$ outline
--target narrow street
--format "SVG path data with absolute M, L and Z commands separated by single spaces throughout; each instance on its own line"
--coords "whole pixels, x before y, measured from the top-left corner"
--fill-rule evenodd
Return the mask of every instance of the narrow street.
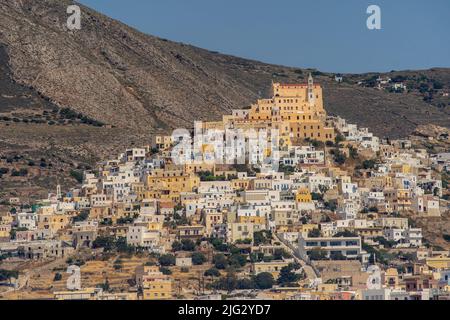
M 302 259 L 299 257 L 298 252 L 297 252 L 290 247 L 292 246 L 287 245 L 276 233 L 275 235 L 276 239 L 280 242 L 284 249 L 292 255 L 296 262 L 298 262 L 302 267 L 307 277 L 311 282 L 320 277 L 320 275 L 316 273 L 314 269 Z

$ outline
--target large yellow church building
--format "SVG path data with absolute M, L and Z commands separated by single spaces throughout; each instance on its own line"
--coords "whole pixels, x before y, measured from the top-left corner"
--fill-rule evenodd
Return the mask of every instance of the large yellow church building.
M 323 105 L 322 89 L 320 85 L 314 84 L 312 76 L 310 75 L 307 84 L 287 84 L 273 83 L 272 88 L 272 98 L 268 99 L 259 99 L 256 104 L 251 106 L 248 117 L 252 121 L 267 120 L 271 121 L 273 127 L 279 129 L 281 134 L 288 134 L 292 144 L 298 144 L 301 140 L 308 139 L 322 141 L 334 140 L 335 137 L 334 128 L 326 126 L 326 112 Z
M 272 97 L 268 99 L 260 99 L 248 109 L 233 110 L 232 114 L 223 116 L 223 121 L 207 122 L 203 124 L 203 130 L 214 129 L 218 129 L 222 130 L 229 128 L 248 130 L 252 129 L 258 131 L 258 130 L 279 129 L 280 146 L 299 145 L 306 139 L 311 140 L 316 140 L 324 142 L 329 141 L 334 141 L 335 137 L 335 132 L 333 127 L 327 126 L 326 119 L 327 115 L 323 105 L 322 87 L 314 82 L 310 73 L 307 84 L 288 84 L 272 83 Z

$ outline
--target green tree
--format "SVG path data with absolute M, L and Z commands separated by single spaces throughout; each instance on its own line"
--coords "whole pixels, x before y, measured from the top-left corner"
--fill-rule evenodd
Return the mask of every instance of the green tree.
M 359 236 L 355 233 L 348 230 L 344 230 L 344 231 L 339 232 L 334 235 L 333 237 L 337 238 L 342 237 L 355 237 Z
M 313 192 L 311 193 L 312 199 L 312 200 L 317 201 L 323 201 L 323 195 L 319 193 Z
M 292 256 L 285 250 L 281 248 L 277 248 L 278 249 L 275 249 L 273 256 L 275 261 L 276 260 L 282 260 L 284 258 L 291 258 Z
M 257 252 L 252 252 L 250 255 L 250 260 L 253 264 L 255 262 L 259 262 L 263 261 L 264 255 L 265 254 L 261 252 L 255 253 Z
M 223 240 L 216 238 L 211 238 L 210 241 L 216 251 L 224 252 L 228 251 L 228 246 L 227 244 L 223 242 Z
M 83 173 L 79 171 L 75 170 L 70 170 L 70 174 L 78 183 L 82 183 L 83 181 Z
M 235 268 L 239 268 L 245 266 L 247 260 L 245 256 L 241 254 L 233 254 L 229 257 L 228 261 L 229 265 Z
M 375 160 L 364 160 L 362 164 L 364 169 L 374 169 L 376 164 Z
M 210 277 L 219 277 L 220 275 L 220 271 L 216 268 L 211 268 L 207 270 L 206 270 L 204 274 L 205 276 Z
M 237 278 L 235 273 L 233 270 L 229 270 L 227 273 L 227 274 L 224 279 L 224 283 L 225 285 L 224 289 L 225 289 L 229 292 L 231 292 L 236 289 L 237 285 Z
M 213 262 L 216 268 L 219 269 L 227 269 L 225 268 L 229 265 L 228 264 L 227 260 L 224 254 L 216 254 L 213 258 Z
M 184 239 L 181 241 L 182 247 L 182 249 L 185 251 L 194 251 L 196 246 L 195 247 L 195 243 L 192 240 L 188 239 Z
M 272 288 L 275 283 L 275 281 L 272 274 L 267 272 L 263 272 L 258 274 L 254 277 L 255 287 L 262 290 Z
M 338 145 L 342 142 L 345 141 L 345 137 L 342 134 L 338 133 L 335 138 L 335 144 Z
M 102 289 L 102 290 L 106 292 L 110 292 L 111 289 L 110 286 L 108 279 L 106 279 L 105 282 L 98 285 L 96 286 L 98 287 Z
M 61 273 L 57 272 L 54 276 L 53 282 L 54 281 L 60 281 L 62 280 L 62 276 Z
M 93 242 L 92 244 L 93 248 L 103 248 L 105 252 L 113 250 L 115 246 L 115 240 L 113 236 L 98 236 Z
M 261 244 L 266 244 L 270 243 L 271 239 L 272 239 L 272 235 L 271 231 L 265 230 L 260 230 L 262 231 L 258 231 L 254 232 L 254 244 L 257 246 Z
M 237 278 L 233 270 L 229 270 L 226 275 L 226 276 L 221 278 L 214 283 L 213 287 L 220 290 L 227 290 L 228 292 L 232 292 L 237 286 Z
M 86 221 L 88 219 L 89 215 L 89 211 L 85 210 L 84 210 L 80 212 L 77 216 L 73 217 L 73 222 L 76 223 L 74 222 Z
M 203 253 L 199 252 L 194 252 L 192 255 L 192 263 L 195 265 L 201 265 L 207 261 L 207 259 Z
M 119 217 L 121 218 L 117 219 L 117 224 L 122 225 L 124 225 L 133 223 L 134 219 L 133 217 Z
M 324 204 L 325 208 L 333 212 L 335 212 L 337 208 L 337 202 L 334 200 L 329 200 L 331 201 L 324 202 Z
M 321 237 L 322 235 L 320 230 L 316 228 L 308 232 L 308 237 L 315 238 Z
M 440 82 L 436 80 L 433 80 L 433 87 L 435 90 L 439 90 L 443 89 L 443 84 Z
M 382 245 L 386 248 L 392 248 L 396 243 L 395 241 L 389 240 L 382 236 L 377 236 L 379 237 L 374 238 L 374 240 Z
M 357 159 L 358 157 L 358 153 L 357 148 L 356 148 L 352 146 L 350 146 L 349 149 L 349 154 L 352 159 Z
M 282 172 L 288 175 L 294 172 L 295 172 L 295 167 L 288 165 L 280 164 L 279 168 L 279 172 Z
M 8 280 L 11 284 L 11 279 L 14 278 L 14 279 L 18 279 L 19 275 L 19 272 L 16 270 L 10 270 L 0 269 L 0 281 L 3 281 Z
M 172 273 L 172 272 L 169 268 L 165 267 L 160 267 L 160 269 L 159 269 L 161 273 L 163 273 L 165 275 L 171 275 Z
M 288 265 L 290 266 L 283 267 L 280 271 L 279 278 L 278 276 L 277 283 L 282 286 L 292 285 L 300 280 L 300 275 L 296 274 L 293 270 L 294 269 L 292 265 Z
M 175 265 L 176 261 L 175 256 L 171 254 L 165 254 L 161 256 L 160 256 L 158 260 L 161 266 L 168 266 Z
M 183 245 L 178 241 L 174 241 L 172 244 L 172 249 L 174 252 L 181 251 L 183 249 Z
M 250 239 L 237 239 L 239 240 L 235 241 L 235 244 L 251 244 L 252 242 L 252 240 Z
M 341 165 L 345 163 L 347 158 L 344 153 L 340 152 L 341 151 L 336 151 L 334 154 L 334 160 L 337 164 Z
M 118 237 L 114 244 L 115 247 L 118 252 L 131 254 L 132 253 L 135 251 L 135 247 L 130 245 L 128 245 L 127 240 L 125 237 Z
M 122 270 L 123 266 L 123 261 L 121 259 L 117 259 L 114 263 L 115 264 L 113 266 L 115 270 Z
M 252 280 L 254 279 L 244 278 L 242 279 L 240 279 L 237 281 L 236 288 L 242 290 L 254 289 L 255 287 L 255 282 Z

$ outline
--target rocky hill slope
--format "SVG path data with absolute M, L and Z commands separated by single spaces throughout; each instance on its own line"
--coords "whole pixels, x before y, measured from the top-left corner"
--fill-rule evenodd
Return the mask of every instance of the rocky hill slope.
M 27 86 L 62 108 L 66 107 L 101 122 L 122 128 L 140 130 L 191 126 L 193 120 L 217 118 L 232 108 L 242 107 L 267 94 L 271 81 L 294 82 L 303 81 L 306 71 L 256 62 L 216 53 L 180 43 L 176 43 L 144 34 L 87 8 L 82 6 L 82 30 L 69 31 L 65 24 L 67 17 L 66 8 L 73 1 L 63 0 L 0 0 L 0 42 L 6 46 L 12 77 L 18 84 Z M 324 85 L 326 104 L 330 113 L 339 114 L 370 128 L 378 134 L 396 136 L 412 132 L 415 125 L 430 122 L 446 126 L 450 124 L 443 111 L 425 102 L 415 94 L 396 94 L 359 86 L 352 83 L 336 84 L 329 75 L 317 72 L 316 80 Z M 450 71 L 437 69 L 434 73 L 428 70 L 429 76 L 444 73 L 447 87 Z

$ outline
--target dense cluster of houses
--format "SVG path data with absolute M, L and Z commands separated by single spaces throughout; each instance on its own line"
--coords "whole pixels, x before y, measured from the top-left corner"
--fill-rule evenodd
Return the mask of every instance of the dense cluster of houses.
M 63 194 L 59 188 L 56 193 L 28 208 L 13 204 L 14 210 L 0 214 L 0 255 L 12 259 L 49 259 L 67 257 L 80 248 L 90 248 L 99 234 L 125 238 L 128 245 L 159 254 L 171 251 L 173 242 L 188 239 L 199 241 L 208 238 L 217 238 L 231 244 L 248 244 L 254 252 L 271 251 L 282 246 L 291 251 L 295 259 L 311 267 L 315 274 L 308 288 L 280 288 L 258 293 L 261 298 L 306 299 L 427 299 L 446 296 L 450 287 L 450 257 L 448 251 L 436 251 L 426 247 L 421 228 L 417 228 L 404 214 L 423 217 L 438 217 L 449 208 L 442 196 L 449 191 L 443 187 L 440 173 L 448 169 L 450 154 L 430 155 L 427 151 L 413 148 L 408 140 L 383 140 L 339 117 L 327 117 L 322 108 L 320 87 L 311 83 L 292 87 L 274 84 L 274 98 L 262 100 L 248 110 L 234 111 L 232 116 L 223 120 L 236 126 L 276 123 L 280 127 L 289 124 L 281 136 L 283 140 L 279 152 L 279 171 L 262 170 L 249 166 L 200 162 L 175 164 L 170 153 L 176 142 L 172 136 L 155 136 L 150 146 L 128 149 L 116 158 L 100 163 L 95 170 L 85 172 L 82 186 Z M 136 272 L 137 282 L 142 284 L 148 299 L 170 299 L 173 293 L 171 278 L 154 267 L 146 266 Z M 369 266 L 377 264 L 376 253 L 385 249 L 410 253 L 415 263 L 406 262 L 396 268 L 382 265 L 379 287 L 367 286 L 367 279 L 373 276 Z M 269 272 L 277 275 L 291 260 L 256 261 L 252 267 L 253 273 Z M 337 163 L 330 152 L 332 148 L 350 160 L 355 153 L 367 160 L 353 171 Z M 263 245 L 255 243 L 255 233 L 271 230 L 274 239 Z M 78 298 L 84 292 L 59 292 L 57 298 Z M 205 123 L 204 129 L 223 127 L 225 122 Z M 86 293 L 90 297 L 104 296 L 99 290 Z M 190 265 L 190 261 L 182 258 L 177 263 Z M 336 143 L 336 132 L 342 139 Z

